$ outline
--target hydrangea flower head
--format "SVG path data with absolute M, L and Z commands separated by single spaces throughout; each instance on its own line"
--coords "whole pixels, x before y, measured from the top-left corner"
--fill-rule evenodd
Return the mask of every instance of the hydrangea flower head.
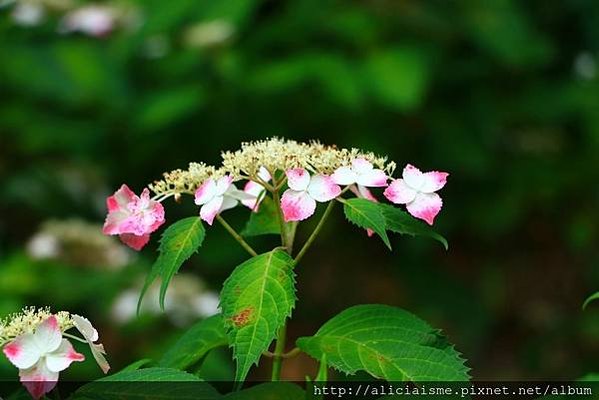
M 11 363 L 19 369 L 19 374 L 21 381 L 36 400 L 53 388 L 58 380 L 59 373 L 69 367 L 72 362 L 85 360 L 84 356 L 76 352 L 70 342 L 66 339 L 62 338 L 62 334 L 56 317 L 52 315 L 39 325 L 34 332 L 22 334 L 6 345 L 2 350 Z
M 434 224 L 434 220 L 442 207 L 442 200 L 440 196 L 434 193 L 444 187 L 449 174 L 445 172 L 432 171 L 424 173 L 412 165 L 408 164 L 403 170 L 402 179 L 394 180 L 384 192 L 385 197 L 395 204 L 405 204 L 409 213 L 415 217 L 424 220 L 430 225 Z
M 149 198 L 149 189 L 144 189 L 141 196 L 137 196 L 127 185 L 123 184 L 113 195 L 107 198 L 107 204 L 108 212 L 103 229 L 104 234 L 113 235 L 119 235 L 123 242 L 134 249 L 139 250 L 145 246 L 149 240 L 150 234 L 159 228 L 164 222 L 164 208 L 160 203 Z

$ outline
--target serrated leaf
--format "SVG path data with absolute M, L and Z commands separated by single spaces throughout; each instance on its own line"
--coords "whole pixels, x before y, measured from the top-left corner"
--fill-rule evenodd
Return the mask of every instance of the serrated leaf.
M 248 221 L 244 229 L 241 234 L 244 236 L 254 236 L 270 234 L 280 234 L 279 212 L 274 202 L 270 197 L 266 196 L 262 201 L 257 212 L 252 212 Z
M 391 249 L 391 245 L 385 229 L 385 218 L 376 203 L 369 200 L 358 198 L 354 198 L 344 201 L 344 212 L 347 219 L 354 224 L 365 229 L 370 229 L 376 233 L 383 241 L 388 248 Z
M 285 382 L 269 382 L 267 383 L 260 384 L 247 389 L 231 393 L 225 396 L 224 399 L 229 400 L 305 400 L 306 392 L 296 384 Z
M 182 265 L 192 254 L 196 252 L 203 242 L 205 235 L 205 231 L 200 218 L 196 216 L 182 219 L 168 227 L 164 232 L 160 240 L 159 255 L 147 277 L 139 298 L 137 310 L 139 311 L 143 298 L 147 290 L 153 282 L 159 276 L 162 278 L 159 301 L 162 309 L 164 310 L 164 300 L 168 286 L 172 278 Z
M 448 243 L 446 239 L 429 226 L 422 222 L 417 220 L 404 211 L 388 204 L 377 203 L 385 219 L 385 226 L 387 230 L 397 233 L 410 235 L 413 236 L 422 236 L 429 237 L 438 241 L 443 245 L 446 250 L 448 249 Z
M 221 295 L 221 304 L 223 317 L 229 341 L 234 350 L 234 357 L 237 363 L 236 381 L 243 382 L 251 366 L 257 363 L 263 351 L 267 349 L 277 333 L 278 329 L 283 326 L 286 318 L 290 316 L 295 303 L 295 276 L 292 268 L 293 260 L 286 252 L 277 249 L 254 257 L 239 265 L 225 282 Z
M 148 368 L 131 371 L 124 371 L 98 380 L 85 385 L 78 389 L 72 397 L 74 399 L 108 400 L 127 399 L 146 399 L 150 398 L 154 400 L 186 399 L 214 399 L 222 397 L 219 393 L 207 383 L 203 382 L 196 376 L 179 370 L 167 368 Z
M 161 367 L 169 367 L 183 370 L 193 365 L 203 358 L 208 352 L 215 348 L 228 344 L 223 322 L 221 315 L 215 315 L 197 323 L 184 333 L 182 337 L 164 354 L 158 364 Z
M 583 307 L 583 311 L 592 301 L 599 299 L 599 292 L 596 292 L 587 298 L 583 304 L 582 309 Z
M 353 374 L 360 370 L 366 371 L 376 378 L 392 381 L 464 381 L 469 379 L 468 370 L 461 356 L 438 331 L 429 326 L 426 322 L 401 309 L 384 305 L 359 305 L 347 309 L 324 324 L 314 336 L 301 338 L 296 342 L 299 348 L 318 360 L 326 353 L 328 365 L 348 374 Z

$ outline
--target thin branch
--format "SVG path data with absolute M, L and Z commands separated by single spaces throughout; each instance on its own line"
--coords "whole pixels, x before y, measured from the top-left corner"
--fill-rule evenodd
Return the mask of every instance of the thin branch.
M 297 265 L 309 248 L 323 227 L 326 220 L 330 214 L 334 206 L 335 202 L 331 201 L 328 205 L 325 211 L 314 230 L 306 241 L 294 260 L 294 265 Z
M 221 224 L 233 237 L 250 255 L 254 256 L 254 257 L 258 255 L 258 254 L 242 237 L 242 236 L 235 231 L 220 215 L 217 215 L 217 219 Z

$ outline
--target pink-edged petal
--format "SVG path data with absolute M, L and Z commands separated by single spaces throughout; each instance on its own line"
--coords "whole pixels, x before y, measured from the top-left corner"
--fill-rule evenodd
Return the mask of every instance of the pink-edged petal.
M 356 174 L 362 174 L 367 173 L 373 169 L 373 165 L 370 162 L 363 158 L 357 158 L 352 161 L 352 169 L 354 170 Z
M 128 203 L 134 201 L 137 197 L 133 191 L 124 183 L 113 195 L 107 198 L 107 207 L 109 212 L 117 211 L 120 209 L 126 209 Z
M 68 368 L 72 362 L 79 362 L 84 361 L 85 357 L 81 354 L 76 352 L 71 343 L 66 339 L 62 339 L 60 346 L 54 351 L 46 355 L 45 359 L 48 370 L 54 372 L 59 372 L 64 370 Z
M 449 174 L 445 172 L 432 171 L 423 174 L 424 178 L 424 182 L 420 190 L 421 192 L 426 193 L 431 193 L 436 191 L 444 187 L 446 183 Z
M 372 237 L 374 235 L 374 231 L 371 229 L 367 228 L 366 230 L 367 234 L 368 237 Z
M 423 186 L 424 180 L 423 173 L 417 168 L 410 164 L 407 164 L 403 171 L 402 176 L 405 182 L 409 187 L 413 189 L 418 190 Z
M 148 243 L 150 238 L 150 234 L 141 235 L 137 235 L 129 233 L 125 233 L 118 236 L 124 244 L 137 251 L 139 251 Z
M 357 192 L 359 193 L 359 197 L 361 197 L 369 200 L 374 202 L 378 202 L 378 201 L 367 187 L 361 185 L 357 185 Z
M 231 184 L 224 194 L 225 197 L 230 197 L 237 200 L 241 201 L 242 200 L 251 200 L 255 199 L 255 196 L 238 189 L 234 184 Z
M 351 167 L 345 166 L 337 169 L 331 176 L 331 178 L 335 184 L 342 185 L 348 185 L 356 183 L 357 178 L 356 174 Z
M 103 233 L 107 235 L 113 235 L 120 234 L 122 225 L 125 223 L 130 216 L 130 213 L 124 209 L 122 210 L 109 212 L 105 220 L 103 228 Z
M 324 202 L 332 200 L 336 197 L 341 193 L 341 189 L 338 185 L 334 183 L 330 176 L 320 175 L 316 175 L 311 178 L 308 188 L 308 192 L 311 197 L 315 200 L 319 202 Z
M 201 219 L 208 223 L 210 225 L 212 225 L 214 219 L 219 212 L 221 208 L 224 199 L 223 196 L 217 196 L 207 203 L 202 206 L 200 210 L 200 215 Z
M 150 218 L 150 223 L 149 227 L 145 231 L 145 233 L 151 233 L 157 230 L 165 221 L 165 213 L 164 208 L 160 202 L 151 201 L 149 205 L 149 209 L 146 213 Z
M 196 190 L 195 195 L 195 205 L 203 205 L 207 203 L 211 200 L 216 196 L 216 182 L 213 178 L 209 178 Z
M 20 380 L 34 399 L 39 399 L 45 394 L 51 391 L 57 384 L 59 373 L 50 371 L 46 366 L 46 364 L 42 359 L 37 364 L 28 369 L 21 369 L 19 372 Z
M 406 204 L 414 200 L 418 192 L 407 185 L 404 179 L 397 179 L 392 182 L 387 188 L 384 192 L 384 196 L 393 203 L 398 204 Z
M 32 333 L 28 333 L 19 336 L 16 339 L 4 346 L 3 352 L 12 364 L 21 369 L 26 369 L 35 365 L 43 354 L 37 345 Z
M 441 209 L 442 207 L 442 199 L 435 193 L 425 194 L 427 193 L 418 193 L 413 201 L 406 205 L 409 213 L 415 217 L 426 221 L 429 225 L 433 225 L 435 218 Z
M 43 354 L 51 352 L 57 349 L 61 345 L 62 333 L 58 325 L 58 321 L 53 314 L 37 326 L 33 335 L 33 338 L 37 346 Z
M 225 175 L 217 180 L 216 183 L 216 196 L 220 196 L 224 194 L 229 189 L 232 184 L 234 178 L 230 175 Z
M 303 191 L 307 189 L 310 182 L 310 175 L 305 169 L 301 168 L 291 169 L 286 171 L 287 180 L 289 188 L 295 191 Z
M 359 185 L 373 187 L 383 187 L 387 186 L 387 175 L 381 170 L 377 169 L 373 169 L 366 172 L 361 173 L 357 175 L 357 179 L 356 181 Z
M 316 202 L 306 191 L 296 191 L 289 189 L 284 192 L 281 201 L 281 208 L 286 222 L 304 220 L 313 215 L 316 207 Z
M 241 200 L 242 204 L 247 207 L 251 209 L 252 211 L 257 212 L 258 210 L 259 203 L 261 200 L 261 196 L 265 189 L 262 185 L 252 181 L 248 181 L 244 188 L 244 192 L 254 197 L 251 199 Z

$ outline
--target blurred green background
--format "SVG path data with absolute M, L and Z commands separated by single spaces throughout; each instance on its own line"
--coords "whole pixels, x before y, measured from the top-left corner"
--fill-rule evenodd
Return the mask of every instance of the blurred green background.
M 155 296 L 138 319 L 132 310 L 142 281 L 156 254 L 156 238 L 138 255 L 111 238 L 101 236 L 105 197 L 126 181 L 137 193 L 164 171 L 186 167 L 189 161 L 219 162 L 220 150 L 236 149 L 240 142 L 274 135 L 363 148 L 388 155 L 402 166 L 409 161 L 425 170 L 450 171 L 449 184 L 441 192 L 445 204 L 435 226 L 450 240 L 449 252 L 427 239 L 394 238 L 394 253 L 388 253 L 379 241 L 344 222 L 340 208 L 302 263 L 298 278 L 299 301 L 289 328 L 290 339 L 309 334 L 342 309 L 359 303 L 384 303 L 405 308 L 444 330 L 466 357 L 476 379 L 576 378 L 599 369 L 599 307 L 581 311 L 582 301 L 599 287 L 599 80 L 596 73 L 599 54 L 599 2 L 592 0 L 550 1 L 465 1 L 368 0 L 358 1 L 186 0 L 88 3 L 71 0 L 4 0 L 0 9 L 0 311 L 1 317 L 28 305 L 48 305 L 86 315 L 96 324 L 115 370 L 139 358 L 157 358 L 188 325 L 212 311 L 223 280 L 246 256 L 218 225 L 210 229 L 202 250 L 186 264 L 170 289 L 169 312 L 159 313 Z M 212 354 L 201 374 L 212 379 L 230 379 L 232 366 L 225 351 Z M 314 373 L 317 365 L 306 356 L 287 362 L 282 375 L 295 380 Z M 167 202 L 168 221 L 198 212 L 188 198 L 181 204 Z M 69 369 L 67 377 L 97 378 L 101 371 L 90 361 Z M 248 212 L 240 209 L 226 213 L 231 223 L 241 229 Z M 0 356 L 0 377 L 16 377 L 17 371 Z M 269 359 L 252 372 L 253 380 L 268 377 Z M 268 237 L 253 242 L 264 249 L 273 242 Z

